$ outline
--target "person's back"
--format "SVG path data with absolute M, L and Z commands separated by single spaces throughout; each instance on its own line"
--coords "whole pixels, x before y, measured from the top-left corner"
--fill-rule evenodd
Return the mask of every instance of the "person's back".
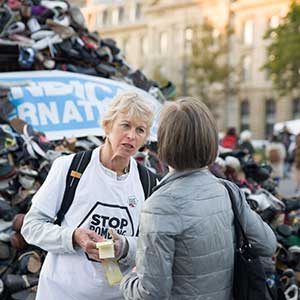
M 233 238 L 234 234 L 233 221 L 233 213 L 231 209 L 231 204 L 224 187 L 207 169 L 197 171 L 191 176 L 177 179 L 161 187 L 160 193 L 169 196 L 162 199 L 156 198 L 155 201 L 149 201 L 146 205 L 143 213 L 147 213 L 147 210 L 153 211 L 153 207 L 160 205 L 162 210 L 171 212 L 173 216 L 172 221 L 176 221 L 178 224 L 176 232 L 172 231 L 175 236 L 176 245 L 175 246 L 176 250 L 173 261 L 173 281 L 170 299 L 174 300 L 197 299 L 210 299 L 227 300 L 231 299 L 231 287 L 233 279 L 234 247 Z M 164 232 L 173 226 L 169 216 L 159 221 L 159 226 L 164 228 Z M 164 253 L 159 254 L 164 256 Z

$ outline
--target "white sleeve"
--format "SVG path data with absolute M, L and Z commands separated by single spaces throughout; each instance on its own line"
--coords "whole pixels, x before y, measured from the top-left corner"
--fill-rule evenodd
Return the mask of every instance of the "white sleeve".
M 53 220 L 48 216 L 35 207 L 31 207 L 30 211 L 25 216 L 21 232 L 26 241 L 30 244 L 35 245 L 47 251 L 55 253 L 74 253 L 75 251 L 72 239 L 75 228 L 67 227 L 63 227 L 53 224 Z

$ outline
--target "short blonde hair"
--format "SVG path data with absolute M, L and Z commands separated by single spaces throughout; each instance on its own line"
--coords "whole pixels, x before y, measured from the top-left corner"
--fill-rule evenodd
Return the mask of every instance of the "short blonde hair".
M 139 120 L 145 122 L 147 126 L 146 130 L 148 136 L 153 122 L 154 114 L 153 110 L 147 102 L 142 96 L 134 92 L 125 92 L 116 96 L 109 105 L 107 111 L 103 115 L 101 122 L 103 129 L 107 126 L 111 126 L 117 117 L 118 113 L 123 113 L 127 114 L 134 119 Z
M 158 131 L 158 154 L 161 160 L 173 168 L 180 171 L 192 169 L 202 168 L 209 165 L 214 162 L 217 156 L 218 146 L 218 133 L 215 120 L 206 105 L 198 99 L 191 97 L 186 97 L 170 103 L 166 104 L 161 113 Z

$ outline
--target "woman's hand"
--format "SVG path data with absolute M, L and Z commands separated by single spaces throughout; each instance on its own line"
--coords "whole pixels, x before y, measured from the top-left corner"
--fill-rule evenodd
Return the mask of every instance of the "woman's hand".
M 114 229 L 110 228 L 108 229 L 109 233 L 111 236 L 114 243 L 115 258 L 120 259 L 126 257 L 126 256 L 128 252 L 128 243 L 126 237 L 122 235 L 119 235 Z
M 88 255 L 88 257 L 92 259 L 100 262 L 102 261 L 99 257 L 99 251 L 96 247 L 96 242 L 101 242 L 105 239 L 104 238 L 93 231 L 88 229 L 78 228 L 74 231 L 73 236 L 73 243 L 78 246 L 82 248 L 84 252 Z

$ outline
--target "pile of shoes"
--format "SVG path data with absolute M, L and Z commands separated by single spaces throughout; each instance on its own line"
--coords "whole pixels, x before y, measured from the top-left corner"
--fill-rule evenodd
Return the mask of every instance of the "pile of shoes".
M 0 0 L 0 71 L 37 70 L 50 70 L 55 69 L 102 77 L 125 82 L 136 86 L 152 94 L 162 102 L 174 96 L 176 92 L 175 86 L 170 82 L 164 87 L 160 88 L 157 83 L 149 79 L 139 70 L 133 70 L 124 57 L 114 40 L 109 38 L 102 39 L 96 32 L 91 33 L 86 29 L 84 17 L 79 8 L 70 4 L 64 0 Z

